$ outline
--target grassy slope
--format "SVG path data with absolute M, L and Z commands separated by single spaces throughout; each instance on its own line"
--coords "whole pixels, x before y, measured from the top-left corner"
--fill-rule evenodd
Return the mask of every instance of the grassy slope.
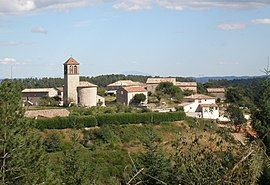
M 191 144 L 195 138 L 199 138 L 198 143 L 203 147 L 206 145 L 211 147 L 213 151 L 225 150 L 229 145 L 236 150 L 237 152 L 240 146 L 232 139 L 229 133 L 222 128 L 217 128 L 215 124 L 208 121 L 202 121 L 198 122 L 190 121 L 184 121 L 180 122 L 169 123 L 158 125 L 125 125 L 121 126 L 117 125 L 101 128 L 93 128 L 87 131 L 78 131 L 81 139 L 79 146 L 80 158 L 94 170 L 92 174 L 97 184 L 119 184 L 119 179 L 123 178 L 125 169 L 128 169 L 131 165 L 131 161 L 128 154 L 129 152 L 136 162 L 136 157 L 140 152 L 144 152 L 143 142 L 149 133 L 154 133 L 160 140 L 160 144 L 169 155 L 173 154 L 174 150 L 171 145 L 180 137 L 185 139 L 187 143 Z M 42 133 L 44 137 L 53 132 L 61 135 L 61 147 L 63 150 L 69 148 L 71 145 L 70 137 L 71 130 L 47 130 Z M 50 154 L 51 161 L 57 163 L 58 159 L 61 155 L 62 151 L 51 153 Z M 87 144 L 83 146 L 83 135 L 87 135 L 91 139 L 87 140 Z M 217 143 L 218 143 L 222 143 L 220 148 Z

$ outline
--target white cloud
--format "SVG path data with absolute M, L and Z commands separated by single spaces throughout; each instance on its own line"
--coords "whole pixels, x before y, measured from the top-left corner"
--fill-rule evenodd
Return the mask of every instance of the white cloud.
M 270 4 L 269 0 L 235 0 L 231 1 L 227 0 L 156 0 L 158 4 L 162 7 L 172 9 L 181 10 L 186 8 L 197 9 L 219 8 L 236 9 L 256 8 L 262 8 L 260 7 L 270 6 Z
M 40 26 L 36 27 L 35 27 L 31 29 L 32 34 L 33 33 L 36 33 L 47 34 L 47 30 L 44 28 Z
M 251 8 L 249 9 L 261 8 L 270 6 L 270 1 L 268 0 L 212 0 L 0 0 L 0 15 L 10 15 L 26 13 L 46 10 L 67 11 L 74 8 L 87 7 L 95 5 L 101 3 L 112 3 L 113 8 L 116 9 L 129 11 L 150 10 L 154 6 L 158 6 L 163 8 L 175 10 L 192 9 L 202 9 L 215 8 L 238 9 L 244 9 Z
M 266 19 L 255 19 L 251 21 L 253 24 L 270 24 L 270 19 L 264 18 Z
M 219 24 L 217 27 L 220 29 L 229 31 L 232 30 L 240 30 L 246 28 L 246 24 L 236 23 L 225 23 L 223 24 Z
M 0 64 L 7 65 L 16 64 L 16 60 L 13 58 L 5 58 L 1 60 L 0 59 Z
M 134 11 L 145 10 L 149 10 L 153 7 L 151 6 L 152 4 L 152 0 L 118 0 L 113 6 L 114 9 L 118 9 L 128 11 Z

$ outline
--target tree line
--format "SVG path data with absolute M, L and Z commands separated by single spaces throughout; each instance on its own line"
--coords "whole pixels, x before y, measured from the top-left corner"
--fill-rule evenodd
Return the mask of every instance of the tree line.
M 98 85 L 100 87 L 105 87 L 110 84 L 120 80 L 132 80 L 132 81 L 145 83 L 147 79 L 152 76 L 134 75 L 113 74 L 108 74 L 110 75 L 103 75 L 92 77 L 81 76 L 80 79 L 82 81 L 87 81 L 94 84 Z M 62 87 L 64 84 L 64 79 L 62 78 L 50 78 L 44 77 L 46 78 L 30 78 L 18 79 L 14 79 L 14 81 L 18 82 L 21 84 L 22 88 L 39 88 L 58 87 Z M 191 78 L 177 77 L 177 81 L 193 81 L 195 80 Z

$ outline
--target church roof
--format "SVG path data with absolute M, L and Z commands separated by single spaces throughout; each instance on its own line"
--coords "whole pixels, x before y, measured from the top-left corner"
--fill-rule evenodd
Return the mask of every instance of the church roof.
M 79 64 L 74 58 L 70 57 L 64 64 L 65 65 L 79 65 Z
M 82 88 L 85 87 L 97 87 L 97 85 L 91 83 L 86 81 L 80 81 L 79 84 L 79 86 L 77 86 Z

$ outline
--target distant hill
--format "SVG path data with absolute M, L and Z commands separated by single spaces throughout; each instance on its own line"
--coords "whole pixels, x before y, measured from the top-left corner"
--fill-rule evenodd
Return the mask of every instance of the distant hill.
M 259 77 L 260 76 L 218 76 L 214 77 L 196 77 L 195 80 L 200 83 L 205 83 L 209 81 L 216 80 L 230 80 L 228 81 L 236 80 L 240 80 L 251 79 Z

